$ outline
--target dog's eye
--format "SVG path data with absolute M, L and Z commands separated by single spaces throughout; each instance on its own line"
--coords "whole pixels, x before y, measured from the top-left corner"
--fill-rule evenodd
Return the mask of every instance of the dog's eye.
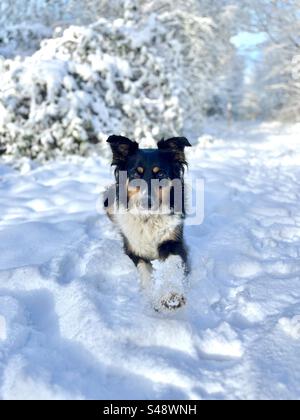
M 139 175 L 143 175 L 144 173 L 144 168 L 140 166 L 140 167 L 137 168 L 136 171 Z

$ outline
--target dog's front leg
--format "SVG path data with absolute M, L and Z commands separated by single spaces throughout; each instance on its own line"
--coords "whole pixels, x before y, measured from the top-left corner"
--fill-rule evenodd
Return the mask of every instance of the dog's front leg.
M 139 283 L 142 290 L 146 289 L 151 286 L 152 282 L 152 276 L 153 268 L 150 260 L 147 260 L 138 256 L 131 251 L 128 243 L 124 238 L 124 248 L 125 252 L 127 255 L 132 261 L 136 267 L 138 271 L 139 275 Z
M 184 293 L 184 287 L 186 278 L 189 272 L 188 256 L 183 241 L 166 241 L 159 246 L 159 260 L 154 263 L 154 269 L 153 276 L 159 296 L 159 301 L 156 305 L 163 309 L 174 310 L 179 308 L 185 305 L 186 301 Z
M 147 289 L 152 285 L 152 281 L 153 267 L 151 263 L 144 260 L 140 259 L 137 264 L 140 280 L 140 285 L 143 290 Z

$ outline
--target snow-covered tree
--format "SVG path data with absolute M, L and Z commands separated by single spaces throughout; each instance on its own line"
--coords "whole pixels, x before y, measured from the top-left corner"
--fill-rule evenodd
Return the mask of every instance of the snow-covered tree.
M 180 0 L 175 3 L 170 0 L 153 1 L 139 0 L 126 0 L 125 5 L 131 4 L 136 13 L 142 16 L 156 16 L 156 21 L 164 27 L 165 31 L 161 36 L 153 39 L 153 51 L 160 56 L 165 64 L 167 73 L 170 77 L 175 94 L 180 98 L 184 113 L 184 134 L 191 136 L 200 131 L 202 120 L 209 108 L 215 91 L 216 80 L 227 66 L 231 59 L 234 49 L 230 39 L 235 32 L 234 21 L 238 8 L 221 0 Z
M 151 52 L 152 38 L 159 29 L 150 26 L 148 30 L 142 30 L 123 20 L 108 21 L 103 19 L 88 27 L 71 27 L 55 38 L 43 42 L 40 50 L 23 61 L 15 60 L 2 61 L 3 74 L 0 95 L 0 139 L 1 149 L 14 156 L 27 155 L 34 158 L 46 159 L 61 154 L 78 153 L 87 154 L 91 144 L 98 143 L 114 132 L 150 141 L 165 135 L 181 134 L 182 128 L 181 108 L 177 97 L 173 95 L 171 87 L 160 59 Z
M 297 62 L 300 61 L 300 17 L 299 13 L 300 7 L 300 0 L 242 0 L 242 5 L 247 8 L 251 13 L 251 18 L 250 22 L 253 30 L 259 32 L 265 32 L 268 38 L 262 49 L 262 58 L 256 69 L 256 78 L 253 83 L 253 90 L 256 89 L 261 105 L 262 116 L 266 116 L 266 109 L 269 109 L 268 117 L 282 117 L 292 120 L 300 118 L 300 75 L 297 69 Z
M 246 66 L 244 57 L 234 50 L 233 50 L 227 63 L 219 77 L 216 78 L 213 92 L 214 94 L 208 108 L 207 113 L 209 115 L 218 116 L 228 119 L 226 120 L 240 119 L 244 118 L 245 112 L 243 105 L 243 100 L 245 93 L 246 85 L 245 81 Z
M 92 23 L 83 27 L 72 27 L 55 35 L 53 39 L 44 42 L 40 50 L 24 60 L 3 61 L 4 74 L 0 98 L 0 140 L 7 153 L 16 155 L 27 154 L 33 157 L 46 158 L 58 153 L 87 153 L 89 143 L 101 142 L 106 135 L 114 131 L 133 136 L 138 139 L 145 138 L 150 141 L 160 135 L 183 134 L 197 138 L 203 116 L 207 113 L 215 91 L 216 81 L 232 57 L 234 49 L 230 41 L 236 9 L 224 0 L 180 0 L 175 4 L 169 0 L 156 1 L 134 0 L 95 1 L 91 0 L 55 0 L 50 11 L 45 9 L 47 0 L 30 0 L 28 6 L 31 19 L 37 16 L 52 27 L 61 19 L 66 25 L 70 15 L 75 22 L 81 12 L 81 21 Z M 98 19 L 101 13 L 109 17 Z M 17 24 L 17 16 L 11 21 Z
M 12 58 L 16 56 L 23 56 L 30 55 L 36 51 L 39 47 L 42 40 L 52 36 L 52 30 L 48 27 L 39 23 L 35 23 L 30 25 L 26 24 L 14 25 L 6 26 L 0 30 L 0 56 L 7 58 Z
M 8 0 L 1 0 L 0 5 L 0 22 L 2 27 L 27 23 L 37 23 L 44 24 L 48 26 L 61 22 L 63 20 L 67 20 L 71 15 L 69 5 L 70 0 L 16 0 L 12 1 Z
M 152 38 L 152 52 L 162 59 L 174 92 L 180 99 L 184 114 L 184 134 L 192 136 L 200 130 L 203 117 L 209 110 L 215 90 L 216 81 L 230 61 L 234 48 L 230 41 L 231 37 L 236 31 L 236 17 L 239 12 L 238 6 L 226 0 L 179 0 L 175 2 L 171 0 L 115 0 L 111 2 L 92 0 L 84 0 L 85 17 L 92 21 L 98 16 L 104 15 L 124 18 L 129 26 L 133 24 L 139 26 L 140 30 L 149 31 L 156 27 L 165 28 Z M 73 4 L 77 4 L 79 0 L 72 0 Z M 152 25 L 148 24 L 152 18 Z

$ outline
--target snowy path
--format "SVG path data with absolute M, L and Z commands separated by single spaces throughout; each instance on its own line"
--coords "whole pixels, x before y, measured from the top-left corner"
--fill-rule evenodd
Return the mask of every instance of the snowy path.
M 193 270 L 187 308 L 176 315 L 162 316 L 152 311 L 139 294 L 135 269 L 123 253 L 118 235 L 106 219 L 96 213 L 96 203 L 99 193 L 109 182 L 111 174 L 105 161 L 91 159 L 69 163 L 55 163 L 33 169 L 24 167 L 22 175 L 2 164 L 0 172 L 0 398 L 172 398 L 222 399 L 235 398 L 300 398 L 300 211 L 300 160 L 299 127 L 280 130 L 267 126 L 247 126 L 231 134 L 219 134 L 218 139 L 204 150 L 198 146 L 190 155 L 191 174 L 204 177 L 206 181 L 206 216 L 203 226 L 186 228 L 192 254 Z

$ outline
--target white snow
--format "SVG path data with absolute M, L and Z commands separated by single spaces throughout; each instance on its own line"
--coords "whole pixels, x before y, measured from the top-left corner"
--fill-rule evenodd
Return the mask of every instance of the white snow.
M 7 336 L 6 333 L 6 322 L 4 317 L 0 316 L 0 340 L 5 340 Z
M 100 192 L 112 181 L 112 172 L 105 158 L 74 158 L 40 166 L 27 160 L 20 163 L 21 172 L 1 163 L 0 170 L 0 399 L 114 399 L 148 398 L 159 399 L 299 399 L 300 379 L 300 264 L 300 165 L 299 126 L 283 127 L 276 124 L 255 125 L 248 124 L 227 130 L 223 127 L 207 128 L 206 137 L 211 139 L 203 148 L 203 139 L 189 153 L 191 176 L 205 178 L 206 212 L 202 226 L 187 226 L 186 235 L 190 249 L 193 268 L 187 291 L 187 306 L 178 312 L 156 314 L 148 300 L 139 290 L 136 269 L 123 253 L 120 237 L 106 217 L 98 213 Z

